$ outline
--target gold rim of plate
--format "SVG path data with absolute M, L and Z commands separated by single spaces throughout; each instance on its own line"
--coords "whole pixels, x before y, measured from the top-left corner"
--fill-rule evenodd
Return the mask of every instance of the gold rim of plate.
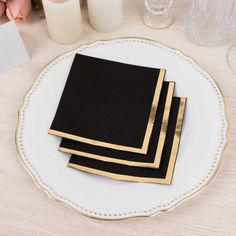
M 36 186 L 37 187 L 42 190 L 52 199 L 59 202 L 64 205 L 74 210 L 84 216 L 101 220 L 116 220 L 114 221 L 133 219 L 143 217 L 151 217 L 156 215 L 162 212 L 168 211 L 173 209 L 180 204 L 190 199 L 202 191 L 211 181 L 216 174 L 218 170 L 222 160 L 223 154 L 225 150 L 228 143 L 229 120 L 227 115 L 225 99 L 221 90 L 219 86 L 216 81 L 211 74 L 201 67 L 189 56 L 186 55 L 181 51 L 177 49 L 169 47 L 164 44 L 151 39 L 136 37 L 120 37 L 122 38 L 117 38 L 102 40 L 98 40 L 88 43 L 83 44 L 76 48 L 53 59 L 46 65 L 37 78 L 33 84 L 26 93 L 23 99 L 23 102 L 18 112 L 18 118 L 15 135 L 15 142 L 18 155 L 19 159 L 23 166 L 32 178 Z M 107 214 L 103 214 L 94 212 L 84 209 L 83 210 L 79 207 L 67 201 L 60 198 L 60 196 L 55 197 L 46 187 L 44 183 L 40 183 L 40 181 L 35 177 L 34 172 L 28 165 L 25 158 L 21 154 L 21 144 L 19 141 L 20 136 L 19 132 L 22 119 L 21 115 L 24 107 L 27 102 L 27 98 L 31 95 L 31 92 L 41 76 L 48 66 L 50 64 L 54 61 L 62 57 L 75 53 L 82 47 L 90 46 L 94 44 L 104 43 L 111 41 L 120 41 L 124 40 L 128 41 L 133 42 L 137 41 L 143 43 L 150 43 L 153 45 L 166 50 L 174 52 L 181 57 L 186 59 L 190 63 L 196 67 L 196 69 L 204 73 L 205 77 L 209 79 L 213 82 L 222 98 L 224 114 L 224 121 L 225 125 L 224 129 L 225 139 L 218 158 L 218 162 L 214 168 L 212 172 L 201 186 L 196 186 L 194 191 L 190 194 L 162 207 L 158 206 L 153 209 L 148 210 L 141 213 L 125 214 L 122 215 L 118 214 L 111 215 Z

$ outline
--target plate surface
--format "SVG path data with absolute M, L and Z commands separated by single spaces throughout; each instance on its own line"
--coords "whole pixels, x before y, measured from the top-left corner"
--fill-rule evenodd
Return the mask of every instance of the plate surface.
M 228 126 L 226 118 L 224 101 L 219 89 L 213 79 L 190 58 L 185 56 L 180 52 L 152 41 L 135 38 L 126 38 L 107 41 L 98 41 L 89 45 L 85 45 L 56 59 L 47 66 L 41 73 L 32 88 L 25 97 L 23 105 L 19 113 L 19 120 L 16 135 L 16 143 L 21 161 L 34 179 L 37 185 L 47 192 L 52 198 L 59 200 L 71 206 L 82 214 L 95 218 L 113 220 L 141 216 L 148 216 L 172 208 L 182 201 L 192 196 L 209 183 L 216 171 L 220 163 L 222 154 L 227 142 L 227 130 Z M 149 184 L 118 181 L 82 172 L 66 167 L 70 155 L 57 152 L 60 142 L 60 138 L 47 134 L 53 118 L 68 75 L 73 58 L 76 52 L 88 55 L 137 65 L 163 68 L 167 69 L 166 80 L 177 82 L 175 95 L 188 98 L 179 152 L 177 159 L 172 185 Z

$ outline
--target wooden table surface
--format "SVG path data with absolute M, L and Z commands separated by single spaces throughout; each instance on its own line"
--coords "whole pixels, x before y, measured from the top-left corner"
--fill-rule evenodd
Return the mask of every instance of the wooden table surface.
M 94 31 L 88 24 L 87 9 L 83 7 L 84 34 L 76 44 L 68 46 L 59 45 L 50 40 L 47 31 L 45 20 L 39 18 L 38 14 L 32 13 L 25 22 L 18 23 L 18 27 L 31 58 L 30 61 L 0 74 L 0 235 L 8 236 L 15 235 L 42 235 L 46 236 L 71 235 L 111 235 L 115 236 L 148 235 L 157 235 L 161 236 L 176 235 L 187 236 L 192 235 L 217 236 L 236 235 L 236 144 L 236 75 L 231 72 L 226 63 L 226 55 L 229 48 L 236 40 L 236 24 L 233 30 L 228 43 L 223 46 L 208 48 L 197 46 L 185 38 L 186 0 L 175 1 L 176 17 L 174 24 L 163 30 L 154 30 L 147 27 L 139 20 L 143 9 L 143 0 L 125 0 L 125 7 L 124 20 L 122 26 L 114 32 L 105 34 Z M 205 69 L 214 77 L 222 91 L 225 98 L 230 125 L 229 136 L 229 143 L 223 156 L 223 160 L 218 172 L 212 181 L 203 191 L 193 198 L 183 203 L 171 211 L 163 213 L 151 218 L 144 218 L 115 222 L 101 221 L 85 217 L 55 201 L 51 200 L 45 193 L 37 188 L 29 175 L 25 170 L 18 159 L 14 140 L 15 130 L 17 122 L 17 113 L 22 103 L 23 96 L 33 83 L 39 73 L 50 60 L 85 43 L 92 42 L 99 39 L 108 39 L 131 36 L 149 38 L 181 50 L 184 54 L 189 55 L 201 66 Z M 1 23 L 7 19 L 1 19 Z

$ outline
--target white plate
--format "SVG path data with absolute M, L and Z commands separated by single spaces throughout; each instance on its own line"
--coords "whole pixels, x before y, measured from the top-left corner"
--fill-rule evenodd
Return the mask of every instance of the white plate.
M 19 155 L 24 165 L 34 178 L 38 186 L 45 190 L 50 196 L 67 204 L 85 215 L 101 219 L 122 219 L 140 216 L 149 216 L 172 207 L 196 193 L 206 185 L 214 175 L 220 163 L 222 154 L 227 142 L 227 123 L 223 99 L 219 89 L 213 79 L 203 70 L 190 59 L 177 50 L 171 49 L 158 43 L 143 39 L 127 38 L 107 41 L 100 41 L 83 46 L 56 59 L 47 66 L 42 72 L 31 89 L 26 96 L 20 113 L 16 139 Z M 133 64 L 167 69 L 166 80 L 176 81 L 176 96 L 188 97 L 186 113 L 179 152 L 177 160 L 172 185 L 136 183 L 114 180 L 82 172 L 66 167 L 70 155 L 57 152 L 61 139 L 47 133 L 55 113 L 75 52 L 98 57 Z

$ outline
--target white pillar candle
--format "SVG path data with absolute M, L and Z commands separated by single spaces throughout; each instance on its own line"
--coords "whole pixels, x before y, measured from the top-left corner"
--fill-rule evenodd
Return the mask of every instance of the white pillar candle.
M 43 0 L 43 4 L 49 33 L 52 39 L 56 42 L 62 44 L 70 44 L 76 42 L 79 38 L 81 34 L 82 26 L 80 4 L 79 0 Z
M 115 30 L 121 24 L 123 16 L 123 11 L 122 0 L 88 0 L 88 7 L 90 24 L 95 30 L 103 32 L 109 32 Z

